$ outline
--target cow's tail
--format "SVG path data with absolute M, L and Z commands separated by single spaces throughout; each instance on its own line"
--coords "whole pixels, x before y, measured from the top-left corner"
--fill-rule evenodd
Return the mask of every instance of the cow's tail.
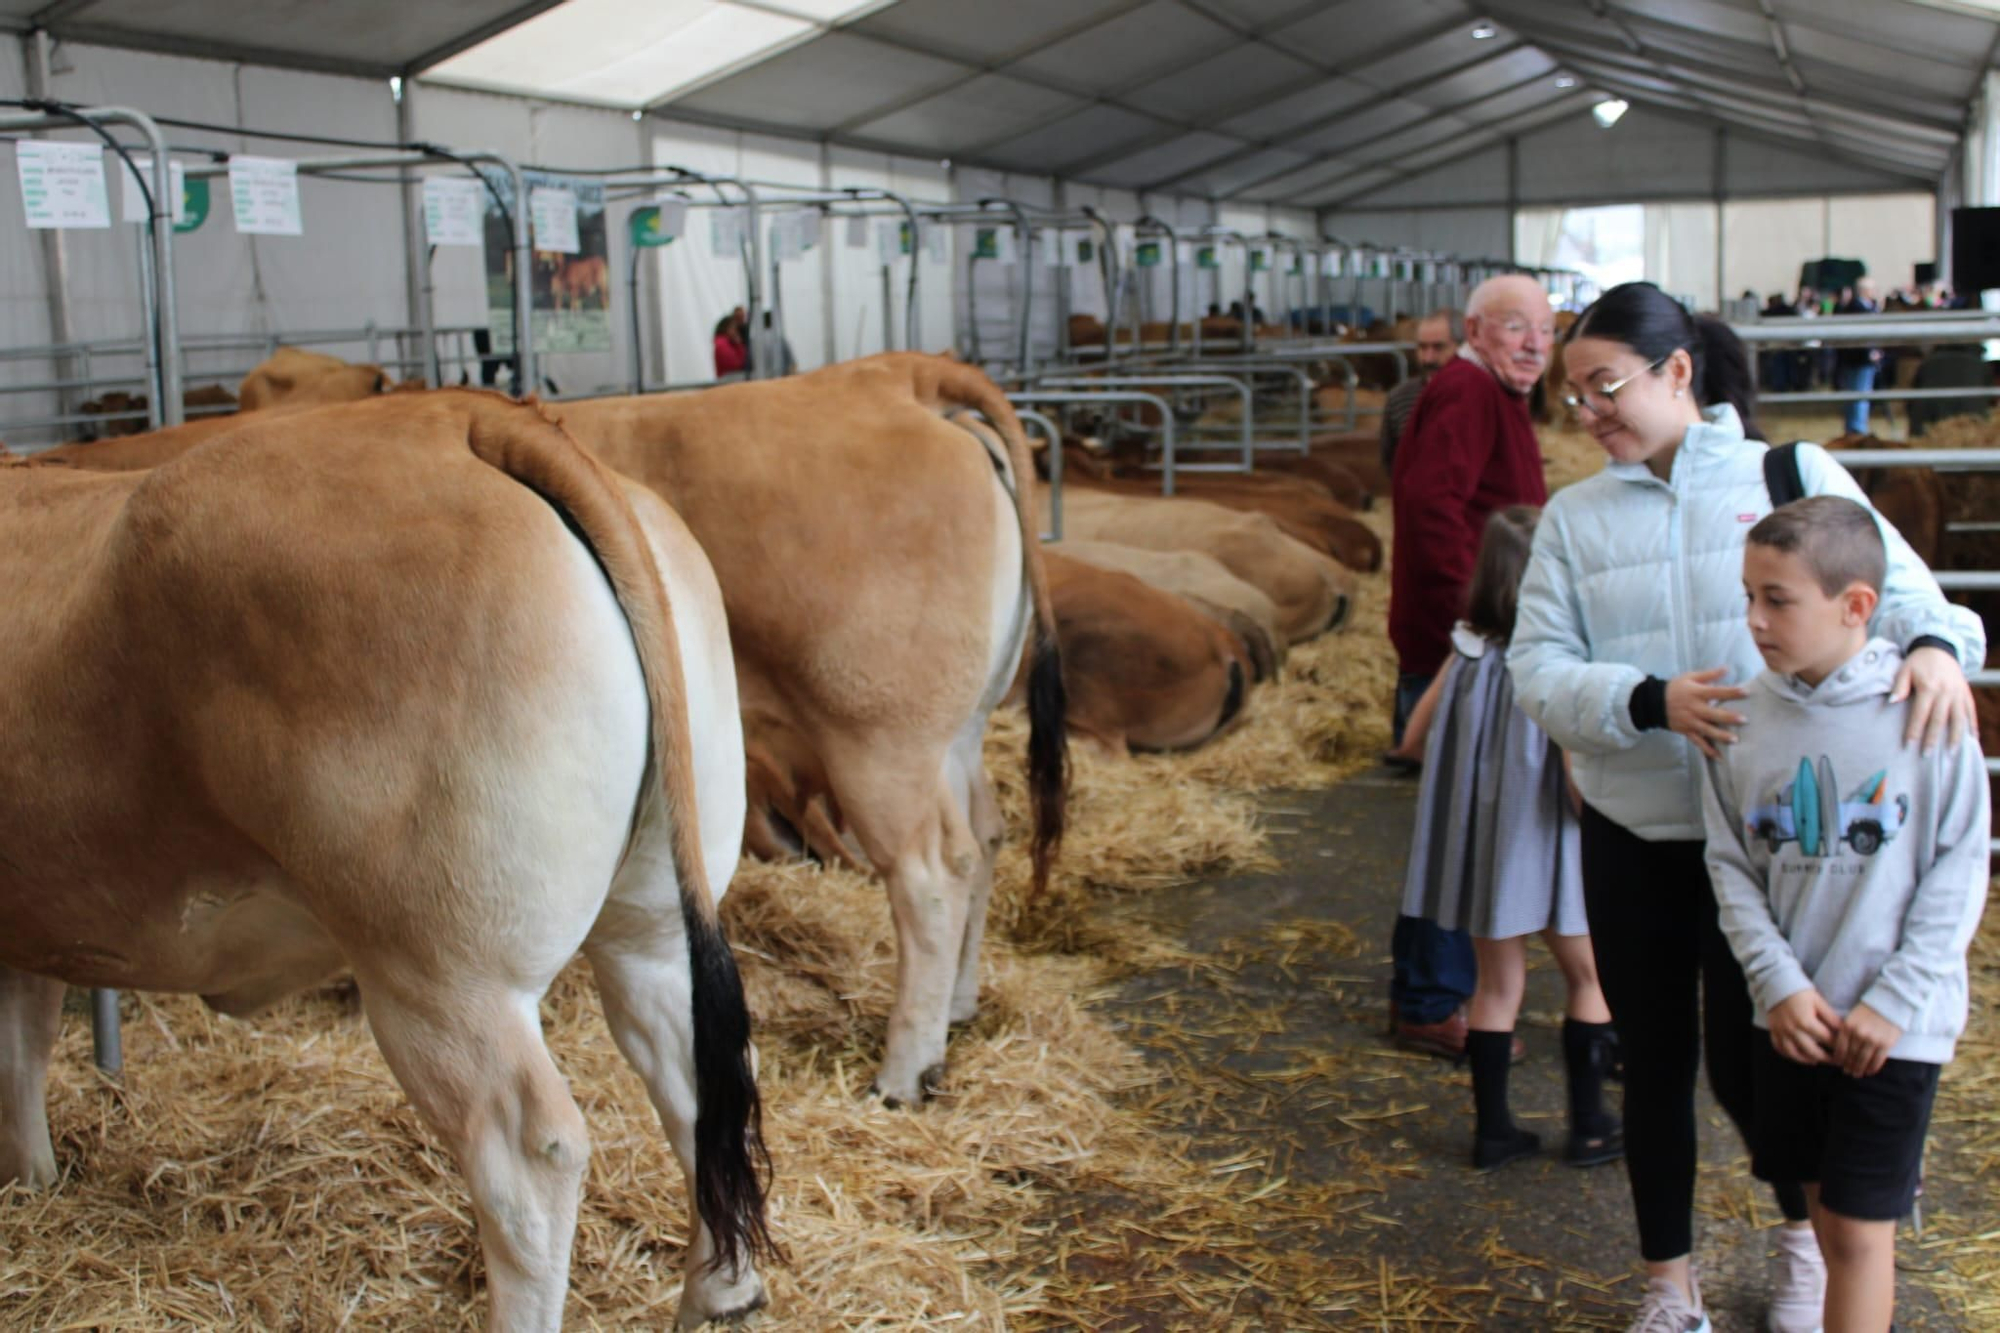
M 715 1265 L 739 1266 L 753 1256 L 778 1253 L 765 1221 L 770 1165 L 761 1130 L 761 1105 L 751 1060 L 749 1016 L 739 975 L 720 923 L 701 852 L 685 678 L 665 584 L 631 504 L 611 475 L 534 402 L 514 407 L 495 397 L 476 405 L 469 437 L 473 454 L 550 502 L 580 536 L 603 570 L 632 630 L 651 707 L 648 800 L 655 782 L 668 810 L 671 848 L 689 949 L 697 1104 L 694 1207 L 713 1239 Z
M 925 357 L 928 405 L 940 409 L 956 405 L 981 412 L 1002 436 L 1015 481 L 1013 496 L 1019 521 L 1025 574 L 1035 613 L 1027 696 L 1030 725 L 1028 779 L 1034 825 L 1031 847 L 1032 891 L 1038 897 L 1045 889 L 1048 875 L 1064 832 L 1069 771 L 1066 726 L 1066 699 L 1053 603 L 1040 546 L 1038 507 L 1034 502 L 1035 475 L 1030 450 L 1018 416 L 1000 388 L 979 369 L 945 358 Z

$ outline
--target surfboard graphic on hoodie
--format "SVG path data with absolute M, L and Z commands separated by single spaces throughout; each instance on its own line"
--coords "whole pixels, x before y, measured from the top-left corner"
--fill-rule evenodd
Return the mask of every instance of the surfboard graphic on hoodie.
M 1836 777 L 1830 758 L 1822 754 L 1816 766 L 1809 758 L 1800 758 L 1793 781 L 1781 787 L 1770 801 L 1750 808 L 1744 817 L 1747 835 L 1763 840 L 1773 855 L 1787 842 L 1796 841 L 1801 854 L 1817 858 L 1837 855 L 1843 842 L 1855 853 L 1871 857 L 1901 829 L 1908 816 L 1908 796 L 1887 797 L 1887 769 L 1878 769 L 1844 799 L 1837 799 Z

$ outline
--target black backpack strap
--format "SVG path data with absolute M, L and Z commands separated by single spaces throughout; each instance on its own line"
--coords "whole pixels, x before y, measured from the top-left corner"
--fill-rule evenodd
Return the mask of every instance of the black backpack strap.
M 1796 500 L 1804 498 L 1806 493 L 1799 466 L 1797 442 L 1769 448 L 1763 458 L 1763 470 L 1767 491 L 1774 509 Z

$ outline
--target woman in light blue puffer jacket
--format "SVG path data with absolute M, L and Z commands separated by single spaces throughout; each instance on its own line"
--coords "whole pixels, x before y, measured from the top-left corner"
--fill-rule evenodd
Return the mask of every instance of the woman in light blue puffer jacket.
M 1576 322 L 1564 352 L 1570 399 L 1610 459 L 1605 471 L 1552 497 L 1537 531 L 1508 660 L 1520 707 L 1569 753 L 1583 799 L 1583 869 L 1589 931 L 1625 1058 L 1627 1163 L 1650 1284 L 1634 1327 L 1697 1333 L 1708 1327 L 1690 1262 L 1696 1151 L 1693 1097 L 1699 1052 L 1705 1038 L 1711 1089 L 1743 1132 L 1752 1122 L 1751 1043 L 1758 1038 L 1743 977 L 1720 931 L 1701 844 L 1701 756 L 1736 740 L 1730 704 L 1763 666 L 1746 625 L 1741 570 L 1744 533 L 1770 510 L 1748 355 L 1724 324 L 1694 319 L 1650 283 L 1613 287 Z M 1897 697 L 1914 689 L 1913 726 L 1929 743 L 1973 721 L 1966 672 L 1984 661 L 1984 630 L 1976 615 L 1946 602 L 1930 573 L 1891 526 L 1883 523 L 1890 573 L 1872 631 L 1905 647 L 1909 660 Z M 1825 1277 L 1798 1182 L 1776 1184 L 1783 1216 L 1769 1328 L 1779 1333 L 1817 1329 Z M 1805 494 L 1838 494 L 1867 503 L 1853 479 L 1820 447 L 1802 444 L 1796 452 Z

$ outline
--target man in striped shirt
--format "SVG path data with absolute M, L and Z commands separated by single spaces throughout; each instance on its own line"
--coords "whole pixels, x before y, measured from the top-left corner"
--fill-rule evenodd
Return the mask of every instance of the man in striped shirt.
M 1384 473 L 1392 473 L 1395 450 L 1405 425 L 1431 375 L 1450 361 L 1464 337 L 1461 315 L 1456 309 L 1442 308 L 1432 312 L 1419 323 L 1416 334 L 1417 374 L 1404 380 L 1387 395 L 1383 409 L 1381 455 Z

